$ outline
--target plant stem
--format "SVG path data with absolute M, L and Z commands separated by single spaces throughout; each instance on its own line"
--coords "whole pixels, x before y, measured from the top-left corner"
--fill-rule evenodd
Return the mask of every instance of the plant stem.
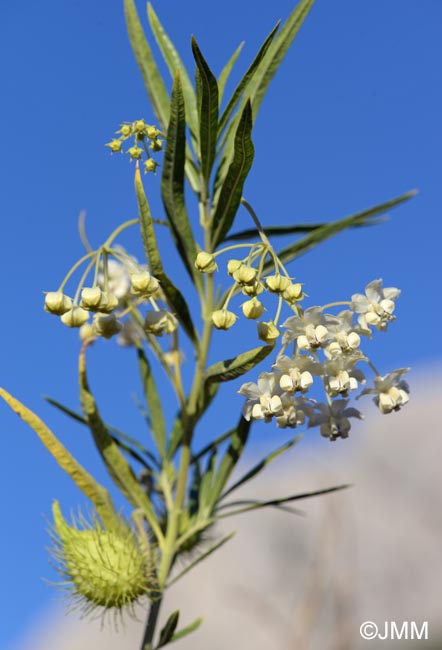
M 152 643 L 154 636 L 157 622 L 162 600 L 162 598 L 159 598 L 152 603 L 150 607 L 143 638 L 140 650 L 152 650 Z

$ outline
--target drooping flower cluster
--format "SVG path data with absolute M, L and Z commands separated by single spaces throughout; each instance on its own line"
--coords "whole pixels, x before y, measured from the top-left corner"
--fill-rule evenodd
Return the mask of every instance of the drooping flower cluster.
M 309 427 L 319 426 L 322 435 L 332 440 L 348 437 L 351 426 L 350 418 L 364 418 L 359 410 L 349 405 L 349 396 L 365 383 L 365 376 L 359 366 L 364 363 L 375 372 L 374 387 L 363 389 L 359 396 L 375 394 L 374 401 L 382 413 L 390 413 L 400 409 L 408 400 L 409 387 L 402 377 L 408 369 L 399 369 L 381 377 L 368 358 L 360 349 L 361 337 L 372 335 L 371 326 L 384 332 L 394 317 L 395 301 L 401 292 L 394 288 L 382 288 L 382 280 L 375 280 L 366 287 L 365 295 L 356 294 L 346 303 L 335 303 L 321 307 L 316 306 L 303 310 L 296 305 L 296 313 L 283 322 L 282 348 L 270 372 L 263 372 L 256 383 L 248 382 L 241 386 L 239 393 L 247 398 L 243 410 L 244 418 L 268 421 L 275 420 L 279 428 L 294 427 L 307 422 Z M 320 384 L 325 394 L 325 403 L 310 396 L 309 392 L 316 384 Z M 336 315 L 328 314 L 325 310 L 336 305 L 345 305 L 349 307 Z M 293 346 L 292 355 L 286 352 Z
M 145 173 L 151 172 L 155 173 L 158 166 L 158 162 L 154 160 L 151 154 L 161 151 L 163 146 L 163 141 L 160 139 L 161 133 L 157 127 L 145 123 L 144 118 L 133 122 L 126 122 L 122 124 L 120 129 L 115 133 L 120 136 L 113 139 L 104 146 L 109 147 L 112 153 L 126 153 L 130 156 L 130 160 L 141 160 L 145 158 L 143 165 Z M 125 152 L 123 149 L 123 143 L 133 138 L 133 144 Z

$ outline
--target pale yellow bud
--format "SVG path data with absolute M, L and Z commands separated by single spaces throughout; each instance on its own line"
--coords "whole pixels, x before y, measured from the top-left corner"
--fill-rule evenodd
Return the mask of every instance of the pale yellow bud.
M 233 273 L 233 277 L 236 282 L 241 285 L 246 284 L 246 285 L 254 283 L 256 278 L 257 273 L 256 269 L 243 264 Z
M 85 310 L 80 307 L 72 307 L 70 310 L 61 316 L 61 321 L 66 325 L 73 328 L 77 328 L 81 327 L 85 323 L 86 323 L 89 317 L 89 313 Z
M 80 306 L 85 309 L 92 311 L 96 311 L 99 305 L 102 298 L 102 290 L 98 287 L 94 287 L 92 288 L 86 288 L 82 289 Z
M 159 283 L 157 279 L 148 272 L 146 271 L 140 273 L 132 274 L 131 277 L 132 292 L 134 295 L 141 296 L 148 298 L 155 294 L 159 288 Z
M 218 268 L 214 256 L 211 254 L 203 251 L 199 252 L 195 261 L 195 266 L 200 272 L 205 273 L 211 274 L 215 272 Z
M 212 314 L 212 321 L 215 327 L 222 330 L 227 330 L 235 324 L 237 317 L 234 313 L 229 311 L 225 309 L 215 310 Z
M 44 309 L 49 313 L 60 316 L 64 314 L 69 311 L 72 307 L 72 302 L 71 298 L 65 295 L 60 291 L 56 292 L 50 292 L 46 293 L 45 298 L 45 302 Z
M 282 296 L 289 304 L 293 304 L 297 302 L 303 300 L 304 296 L 302 289 L 302 284 L 298 283 L 290 283 L 285 289 L 282 294 Z
M 96 337 L 95 329 L 93 325 L 87 322 L 80 327 L 79 334 L 81 341 L 88 341 Z
M 239 260 L 234 259 L 230 259 L 227 265 L 227 270 L 229 275 L 233 276 L 234 272 L 236 272 L 243 264 L 243 262 Z
M 252 284 L 248 285 L 244 285 L 242 288 L 242 293 L 247 296 L 252 297 L 254 297 L 261 294 L 264 290 L 264 285 L 261 281 L 257 280 L 255 280 Z
M 113 336 L 117 334 L 121 331 L 122 327 L 121 323 L 117 319 L 114 314 L 100 315 L 102 314 L 97 314 L 94 316 L 93 327 L 96 335 L 101 336 L 104 338 L 109 339 Z
M 264 311 L 264 305 L 255 297 L 250 300 L 243 303 L 242 308 L 243 313 L 246 318 L 251 319 L 255 319 L 261 317 Z
M 277 273 L 277 274 L 270 276 L 266 277 L 266 284 L 269 290 L 274 293 L 282 293 L 290 284 L 290 279 Z
M 101 299 L 96 309 L 101 312 L 106 313 L 111 313 L 114 309 L 118 307 L 119 301 L 115 295 L 108 292 L 103 291 Z
M 267 343 L 271 344 L 275 342 L 275 340 L 280 336 L 280 332 L 273 322 L 272 320 L 268 322 L 260 322 L 257 324 L 258 334 L 259 338 Z
M 152 140 L 155 140 L 160 133 L 160 132 L 155 126 L 151 126 L 147 125 L 146 128 L 146 133 L 148 138 Z

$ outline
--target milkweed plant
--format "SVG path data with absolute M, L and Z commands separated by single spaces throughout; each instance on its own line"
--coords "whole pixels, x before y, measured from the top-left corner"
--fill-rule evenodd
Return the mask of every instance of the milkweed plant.
M 125 155 L 132 164 L 138 216 L 121 225 L 94 251 L 83 235 L 86 252 L 45 296 L 44 309 L 66 326 L 80 331 L 79 374 L 81 414 L 51 399 L 52 404 L 87 426 L 112 482 L 127 501 L 127 515 L 116 509 L 108 489 L 96 481 L 37 416 L 2 388 L 1 395 L 11 408 L 32 427 L 52 455 L 91 502 L 91 514 L 67 521 L 57 500 L 53 503 L 52 555 L 73 604 L 84 612 L 120 617 L 144 602 L 148 616 L 141 650 L 156 650 L 196 630 L 202 619 L 180 626 L 178 611 L 170 614 L 161 630 L 157 630 L 159 610 L 169 586 L 230 539 L 217 537 L 217 520 L 239 513 L 274 506 L 339 489 L 334 487 L 307 494 L 246 502 L 230 499 L 237 490 L 297 442 L 299 435 L 273 451 L 233 483 L 232 474 L 246 447 L 252 425 L 257 420 L 280 429 L 319 429 L 320 435 L 332 441 L 347 438 L 355 421 L 364 417 L 351 399 L 373 394 L 375 404 L 384 415 L 400 410 L 409 399 L 404 367 L 381 375 L 364 350 L 364 341 L 391 328 L 400 290 L 375 279 L 353 296 L 331 295 L 329 304 L 317 306 L 313 296 L 307 296 L 308 282 L 298 265 L 295 278 L 291 263 L 302 253 L 346 229 L 371 224 L 381 214 L 412 197 L 413 191 L 383 204 L 331 223 L 264 227 L 253 204 L 253 188 L 245 185 L 254 157 L 252 130 L 263 96 L 315 0 L 301 0 L 284 24 L 275 25 L 230 97 L 224 97 L 225 84 L 240 52 L 240 45 L 216 79 L 193 37 L 191 46 L 196 68 L 194 84 L 152 7 L 148 5 L 149 25 L 174 81 L 170 93 L 144 33 L 133 0 L 123 0 L 129 36 L 157 123 L 149 125 L 141 115 L 123 122 L 106 146 L 113 156 Z M 135 351 L 149 417 L 146 447 L 104 422 L 89 382 L 86 359 L 91 344 L 98 345 L 103 337 Z M 239 411 L 227 432 L 217 431 L 202 449 L 195 446 L 194 435 L 209 406 L 219 398 L 220 385 L 242 376 L 245 380 L 235 398 Z M 234 351 L 236 320 L 250 321 L 251 348 L 209 365 L 213 330 L 221 330 Z M 178 274 L 157 244 L 158 228 L 166 232 L 187 276 L 183 287 L 170 278 Z M 120 233 L 138 226 L 146 258 L 139 261 L 118 243 Z M 165 214 L 152 216 L 149 197 L 160 191 Z M 233 227 L 238 214 L 250 219 L 250 229 L 238 231 Z M 177 415 L 169 428 L 170 392 L 174 395 Z M 272 244 L 273 236 L 286 236 L 289 243 L 281 250 Z M 182 364 L 193 365 L 193 380 L 183 381 Z M 169 389 L 166 406 L 161 383 L 167 382 Z M 184 362 L 183 345 L 193 351 Z

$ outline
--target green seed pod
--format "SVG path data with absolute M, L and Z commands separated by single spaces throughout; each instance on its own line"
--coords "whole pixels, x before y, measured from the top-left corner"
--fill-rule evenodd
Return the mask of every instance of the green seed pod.
M 82 326 L 89 318 L 89 312 L 79 307 L 74 306 L 67 312 L 61 316 L 61 320 L 66 326 L 74 328 L 78 328 Z
M 270 276 L 266 277 L 266 284 L 269 290 L 274 293 L 282 293 L 290 284 L 290 279 L 277 273 L 277 274 Z
M 273 322 L 272 320 L 268 322 L 260 322 L 257 324 L 258 334 L 259 338 L 267 343 L 271 344 L 275 342 L 275 340 L 280 336 L 280 332 Z
M 157 279 L 148 272 L 146 271 L 139 273 L 135 273 L 131 275 L 131 288 L 132 294 L 142 297 L 149 298 L 157 292 L 159 288 L 159 283 Z
M 102 299 L 102 290 L 98 287 L 85 287 L 81 293 L 81 297 L 80 306 L 84 309 L 96 312 Z
M 255 319 L 261 317 L 264 311 L 264 305 L 255 297 L 243 303 L 242 308 L 243 313 L 246 318 L 251 319 Z
M 178 322 L 175 316 L 171 313 L 164 310 L 160 310 L 158 311 L 152 311 L 148 312 L 145 318 L 144 327 L 145 331 L 156 336 L 162 336 L 164 333 L 171 334 L 178 328 Z
M 94 333 L 99 336 L 109 339 L 120 332 L 122 328 L 121 323 L 117 319 L 114 314 L 103 315 L 101 314 L 95 314 L 93 324 Z
M 60 316 L 64 314 L 69 311 L 72 307 L 72 299 L 59 291 L 57 292 L 50 292 L 46 293 L 45 298 L 45 302 L 44 309 L 49 313 Z
M 224 309 L 219 310 L 215 310 L 212 314 L 212 321 L 214 325 L 217 329 L 226 330 L 230 328 L 236 323 L 237 317 L 234 313 Z
M 218 268 L 214 257 L 212 254 L 202 251 L 198 253 L 195 262 L 195 268 L 199 270 L 200 272 L 205 273 L 211 274 L 215 272 Z
M 151 568 L 146 554 L 143 550 L 134 532 L 126 522 L 122 521 L 120 527 L 115 530 L 106 530 L 96 518 L 89 524 L 80 516 L 81 528 L 68 525 L 61 512 L 59 504 L 55 501 L 53 505 L 54 533 L 54 543 L 53 554 L 58 563 L 58 569 L 65 579 L 74 601 L 80 605 L 85 615 L 101 608 L 103 612 L 113 609 L 121 612 L 125 608 L 131 608 L 140 598 L 153 595 L 155 591 Z

